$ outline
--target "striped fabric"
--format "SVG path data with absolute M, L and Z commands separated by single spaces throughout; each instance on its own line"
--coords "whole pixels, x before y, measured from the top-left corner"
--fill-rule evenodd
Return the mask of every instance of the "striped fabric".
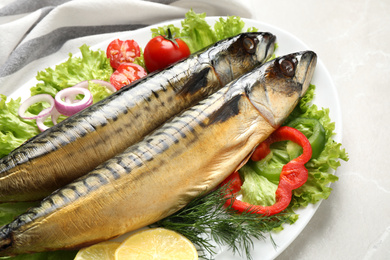
M 191 8 L 196 12 L 205 12 L 210 16 L 236 15 L 247 18 L 251 18 L 251 13 L 245 6 L 245 1 L 225 0 L 212 1 L 204 0 L 151 0 L 145 1 L 133 0 L 9 0 L 2 0 L 0 4 L 0 93 L 9 96 L 28 80 L 35 77 L 37 72 L 59 63 L 68 57 L 68 52 L 76 53 L 82 44 L 93 45 L 108 39 L 114 39 L 116 33 L 134 30 L 156 23 L 171 19 L 184 18 L 184 14 Z

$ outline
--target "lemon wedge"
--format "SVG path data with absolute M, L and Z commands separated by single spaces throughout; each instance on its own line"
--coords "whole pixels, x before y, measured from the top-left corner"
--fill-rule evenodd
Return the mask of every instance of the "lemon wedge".
M 115 260 L 125 260 L 129 259 L 136 260 L 156 260 L 154 259 L 163 260 L 193 260 L 198 259 L 198 253 L 193 243 L 181 234 L 164 228 L 154 228 L 150 229 L 142 230 L 127 238 L 117 249 L 115 253 Z
M 116 249 L 122 244 L 119 242 L 105 241 L 107 242 L 102 242 L 82 249 L 77 253 L 74 259 L 75 260 L 113 260 L 116 258 L 114 257 Z

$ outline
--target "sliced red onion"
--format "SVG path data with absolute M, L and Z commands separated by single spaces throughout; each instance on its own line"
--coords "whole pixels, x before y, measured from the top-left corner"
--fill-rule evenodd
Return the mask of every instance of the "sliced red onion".
M 75 98 L 80 94 L 82 93 L 73 92 L 75 93 L 70 93 L 69 95 L 65 95 L 64 98 L 64 100 L 67 104 L 71 104 L 74 103 L 81 101 Z M 88 90 L 88 88 L 85 89 Z
M 33 96 L 29 98 L 24 102 L 20 105 L 18 112 L 20 117 L 26 119 L 35 119 L 38 127 L 40 131 L 44 131 L 49 128 L 43 123 L 50 115 L 52 121 L 55 126 L 59 117 L 62 114 L 66 116 L 70 116 L 80 111 L 89 106 L 93 103 L 93 98 L 91 92 L 88 90 L 89 86 L 89 81 L 88 81 L 83 81 L 77 84 L 72 87 L 64 89 L 58 92 L 54 99 L 50 94 L 41 94 Z M 38 115 L 32 116 L 26 116 L 25 114 L 28 108 L 32 105 L 39 102 L 48 102 L 51 106 L 42 110 Z M 92 82 L 104 86 L 108 89 L 113 92 L 117 91 L 115 87 L 111 83 L 101 80 L 95 80 L 90 80 Z M 76 96 L 80 94 L 84 95 L 84 98 L 81 100 L 77 100 Z
M 103 80 L 92 79 L 94 80 L 89 80 L 83 81 L 73 86 L 72 88 L 75 87 L 79 87 L 83 88 L 88 89 L 89 85 L 89 81 L 90 81 L 97 84 L 104 86 L 112 92 L 116 92 L 117 91 L 115 87 L 110 83 Z
M 54 107 L 49 114 L 47 114 L 43 117 L 37 118 L 36 121 L 38 128 L 41 132 L 42 132 L 51 127 L 49 127 L 44 124 L 44 121 L 50 116 L 51 116 L 51 120 L 55 126 L 57 123 L 57 121 L 60 115 L 62 115 L 57 111 L 58 110 Z M 43 110 L 39 114 L 44 113 L 44 110 Z
M 51 115 L 51 119 L 54 125 L 56 125 L 58 122 L 57 121 L 60 115 L 61 115 L 57 110 L 55 107 L 52 111 Z
M 46 119 L 47 118 L 51 115 L 49 114 L 47 114 L 43 117 L 41 117 L 36 119 L 36 123 L 38 127 L 38 129 L 42 132 L 49 128 L 49 127 L 44 124 L 44 122 Z M 44 111 L 43 109 L 40 114 Z
M 78 112 L 91 105 L 93 101 L 92 99 L 92 95 L 90 91 L 84 88 L 80 87 L 70 87 L 72 88 L 67 88 L 60 91 L 56 94 L 55 99 L 55 105 L 58 112 L 66 116 L 70 116 Z M 78 95 L 80 94 L 84 95 L 84 98 L 78 102 L 70 103 L 66 103 L 68 102 L 64 101 L 66 97 L 71 97 L 74 95 Z
M 40 94 L 33 96 L 24 101 L 20 106 L 18 110 L 18 113 L 21 118 L 28 119 L 36 119 L 45 117 L 49 116 L 53 108 L 54 108 L 55 102 L 52 96 L 48 94 Z M 34 116 L 29 116 L 25 115 L 25 113 L 30 106 L 34 104 L 40 102 L 48 102 L 50 105 L 50 107 L 42 110 L 38 115 Z

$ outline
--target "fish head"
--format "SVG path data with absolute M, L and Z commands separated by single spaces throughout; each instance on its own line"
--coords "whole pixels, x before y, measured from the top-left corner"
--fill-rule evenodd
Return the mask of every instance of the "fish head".
M 218 42 L 216 47 L 208 53 L 210 60 L 213 61 L 212 65 L 222 85 L 224 85 L 244 74 L 250 71 L 259 65 L 264 63 L 270 58 L 274 51 L 276 38 L 273 34 L 266 32 L 249 32 L 243 33 L 219 42 Z
M 251 84 L 247 84 L 245 91 L 250 101 L 253 105 L 272 126 L 276 128 L 280 126 L 292 111 L 298 103 L 300 99 L 306 92 L 312 79 L 316 65 L 317 55 L 311 51 L 304 51 L 282 56 L 270 61 L 259 67 L 255 81 Z

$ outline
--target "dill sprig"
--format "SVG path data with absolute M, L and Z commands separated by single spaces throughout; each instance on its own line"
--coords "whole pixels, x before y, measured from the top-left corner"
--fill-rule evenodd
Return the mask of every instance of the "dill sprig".
M 227 190 L 227 186 L 223 186 L 207 194 L 203 194 L 192 201 L 185 207 L 179 211 L 157 222 L 152 226 L 158 226 L 173 230 L 180 233 L 185 236 L 196 245 L 202 258 L 206 258 L 208 254 L 211 260 L 216 253 L 215 250 L 216 245 L 213 242 L 220 246 L 227 246 L 234 254 L 238 253 L 241 256 L 246 255 L 247 259 L 252 259 L 250 252 L 253 247 L 253 239 L 265 239 L 264 233 L 269 233 L 275 228 L 279 227 L 288 220 L 290 214 L 279 214 L 275 216 L 261 216 L 257 214 L 252 214 L 249 208 L 247 212 L 239 213 L 229 206 L 225 207 Z

